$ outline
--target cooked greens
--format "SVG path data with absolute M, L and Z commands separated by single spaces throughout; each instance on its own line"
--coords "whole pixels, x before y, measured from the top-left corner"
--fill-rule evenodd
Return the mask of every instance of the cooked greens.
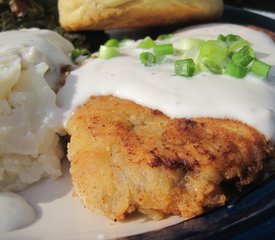
M 53 30 L 57 32 L 66 38 L 73 43 L 76 47 L 81 48 L 87 48 L 93 50 L 93 48 L 97 48 L 98 44 L 102 41 L 105 41 L 107 37 L 103 32 L 68 32 L 61 28 L 59 24 L 59 20 L 57 6 L 57 0 L 0 0 L 0 30 L 3 31 L 14 29 L 27 28 L 34 28 L 49 29 Z
M 1 26 L 1 30 L 8 30 L 22 28 L 28 28 L 32 27 L 53 29 L 58 28 L 58 23 L 57 0 L 41 0 L 37 1 L 33 0 L 10 0 L 12 1 L 4 0 L 0 0 L 0 11 L 1 13 L 0 18 Z

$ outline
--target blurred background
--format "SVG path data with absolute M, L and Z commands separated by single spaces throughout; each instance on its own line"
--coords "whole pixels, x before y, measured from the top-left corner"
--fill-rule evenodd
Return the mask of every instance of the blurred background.
M 224 3 L 230 5 L 236 6 L 244 8 L 248 8 L 262 10 L 271 12 L 275 12 L 275 0 L 224 0 Z
M 92 51 L 97 50 L 98 43 L 106 41 L 108 37 L 103 31 L 71 32 L 64 31 L 60 26 L 58 21 L 57 0 L 0 0 L 0 31 L 22 28 L 28 28 L 33 27 L 51 29 L 56 31 L 72 42 L 75 46 L 89 49 Z M 224 4 L 254 12 L 263 15 L 275 20 L 275 0 L 224 0 Z M 267 21 L 259 21 L 255 15 L 244 15 L 240 12 L 237 14 L 232 14 L 232 11 L 227 11 L 222 20 L 230 20 L 230 22 L 248 24 L 252 24 L 256 22 L 258 26 L 269 29 L 275 29 L 274 24 Z M 270 23 L 274 27 L 270 28 Z M 172 31 L 168 27 L 167 31 Z M 163 31 L 166 31 L 162 28 Z

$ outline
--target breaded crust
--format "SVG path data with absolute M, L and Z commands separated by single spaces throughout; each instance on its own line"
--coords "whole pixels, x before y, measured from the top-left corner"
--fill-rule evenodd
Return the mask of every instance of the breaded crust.
M 168 0 L 152 0 L 148 1 L 128 0 L 70 0 L 58 0 L 58 6 L 61 26 L 68 30 L 96 30 L 120 28 L 132 28 L 159 25 L 165 25 L 182 22 L 198 20 L 215 19 L 221 15 L 223 8 L 223 1 L 221 0 Z
M 137 210 L 157 219 L 168 214 L 178 214 L 189 218 L 202 213 L 207 209 L 224 205 L 227 201 L 228 197 L 221 186 L 224 181 L 234 181 L 239 187 L 247 185 L 257 178 L 258 174 L 263 168 L 265 159 L 269 158 L 273 152 L 273 148 L 263 135 L 254 129 L 238 121 L 206 118 L 196 119 L 171 119 L 159 111 L 149 109 L 129 101 L 110 96 L 91 97 L 88 102 L 77 110 L 68 122 L 68 131 L 71 137 L 68 147 L 68 157 L 71 162 L 71 172 L 75 195 L 80 198 L 84 206 L 113 220 L 123 220 L 127 214 Z

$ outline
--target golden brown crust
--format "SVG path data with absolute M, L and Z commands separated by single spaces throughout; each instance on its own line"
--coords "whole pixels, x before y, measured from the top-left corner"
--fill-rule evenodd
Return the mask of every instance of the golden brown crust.
M 63 27 L 68 30 L 90 30 L 122 28 L 131 28 L 160 25 L 165 25 L 196 20 L 215 19 L 221 15 L 223 8 L 223 0 L 206 0 L 202 1 L 198 0 L 152 0 L 148 1 L 128 0 L 87 0 L 75 1 L 59 0 L 58 3 L 60 22 Z
M 68 148 L 68 156 L 71 162 L 71 173 L 75 193 L 82 201 L 84 206 L 98 213 L 103 214 L 112 219 L 122 220 L 127 214 L 136 210 L 148 214 L 155 219 L 167 214 L 180 214 L 185 217 L 192 217 L 202 213 L 208 208 L 224 205 L 227 200 L 227 195 L 221 187 L 221 182 L 234 180 L 239 186 L 244 186 L 252 182 L 263 168 L 264 160 L 271 156 L 273 150 L 271 145 L 264 136 L 254 129 L 238 121 L 217 119 L 171 119 L 160 112 L 141 106 L 130 101 L 109 96 L 91 97 L 85 105 L 78 109 L 68 123 L 68 129 L 71 139 Z

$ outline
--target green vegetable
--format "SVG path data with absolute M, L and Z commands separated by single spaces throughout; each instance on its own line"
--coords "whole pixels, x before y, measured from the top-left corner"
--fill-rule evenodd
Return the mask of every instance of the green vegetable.
M 118 56 L 120 52 L 118 47 L 112 47 L 111 45 L 111 47 L 103 45 L 101 45 L 99 51 L 99 58 L 104 59 L 108 59 Z
M 166 59 L 165 55 L 161 55 L 157 54 L 156 56 L 155 54 L 155 60 L 156 64 L 161 64 L 165 62 L 166 62 L 167 59 Z
M 156 61 L 156 56 L 153 54 L 149 52 L 144 52 L 140 53 L 139 57 L 142 64 L 144 64 L 144 66 L 151 66 L 155 65 Z
M 145 49 L 149 49 L 155 46 L 157 44 L 151 39 L 152 38 L 148 36 L 146 37 L 139 43 L 138 48 Z
M 173 37 L 173 34 L 162 34 L 158 36 L 156 40 L 165 40 L 169 39 Z
M 214 40 L 208 40 L 201 46 L 200 51 L 200 58 L 203 59 L 210 59 L 217 62 L 222 62 L 227 59 L 229 53 L 228 50 L 227 46 L 222 42 Z
M 71 54 L 71 58 L 73 62 L 76 62 L 78 58 L 82 56 L 87 58 L 91 56 L 91 54 L 89 50 L 85 49 L 79 49 L 77 48 L 73 50 Z
M 222 74 L 223 72 L 223 66 L 214 60 L 210 59 L 205 59 L 203 63 L 203 64 L 206 68 L 209 71 L 215 74 Z
M 119 47 L 119 41 L 116 39 L 110 39 L 106 42 L 105 43 L 104 45 L 108 47 Z
M 231 76 L 238 78 L 244 78 L 247 73 L 247 68 L 243 66 L 237 65 L 232 61 L 229 61 L 227 65 L 226 66 L 224 73 Z
M 271 66 L 257 59 L 252 63 L 252 64 L 250 68 L 250 71 L 256 75 L 262 78 L 266 78 L 270 69 L 271 69 Z
M 184 38 L 180 40 L 180 49 L 185 50 L 187 50 L 194 47 L 199 48 L 202 46 L 205 41 L 203 40 L 192 38 Z
M 226 42 L 226 36 L 225 36 L 221 34 L 219 34 L 217 38 L 217 40 L 221 41 Z
M 191 58 L 193 59 L 196 64 L 198 63 L 199 53 L 200 52 L 199 48 L 195 47 L 192 47 L 192 48 L 185 50 L 183 54 L 182 52 L 182 59 Z
M 0 1 L 0 22 L 1 30 L 7 30 L 23 28 L 28 28 L 32 27 L 52 29 L 59 27 L 58 19 L 57 0 L 42 0 L 38 1 L 32 0 L 22 0 L 20 1 Z
M 233 54 L 232 57 L 233 62 L 238 65 L 245 66 L 245 67 L 249 65 L 254 59 L 256 56 L 255 52 L 254 51 L 251 47 L 247 46 L 244 46 L 243 48 Z
M 217 40 L 208 40 L 201 46 L 200 50 L 199 57 L 201 64 L 204 64 L 207 69 L 212 72 L 216 74 L 221 74 L 224 67 L 228 59 L 229 52 L 227 47 L 225 43 Z
M 219 38 L 218 36 L 218 39 L 221 40 L 223 39 L 224 42 L 229 46 L 233 43 L 237 41 L 242 39 L 240 36 L 232 34 L 228 34 L 227 36 L 220 37 L 222 38 L 220 39 Z M 218 35 L 220 36 L 222 35 Z
M 174 53 L 174 48 L 172 44 L 170 43 L 166 44 L 163 44 L 155 45 L 153 51 L 154 49 L 154 53 L 160 55 L 169 55 Z
M 215 74 L 224 74 L 238 78 L 244 78 L 249 71 L 260 77 L 266 78 L 271 66 L 257 59 L 256 58 L 256 54 L 250 46 L 251 44 L 237 35 L 232 34 L 224 35 L 220 34 L 216 40 L 210 40 L 206 41 L 193 38 L 184 38 L 180 40 L 180 49 L 175 49 L 172 43 L 157 44 L 149 37 L 144 38 L 138 45 L 138 48 L 147 49 L 151 49 L 148 51 L 140 53 L 139 58 L 141 62 L 144 66 L 151 66 L 169 61 L 174 61 L 174 66 L 175 74 L 179 76 L 189 77 L 193 76 L 196 72 L 209 71 Z M 121 44 L 117 39 L 111 39 L 100 47 L 99 54 L 100 58 L 108 59 L 118 55 Z M 166 39 L 172 36 L 160 35 L 158 39 Z M 173 57 L 167 57 L 167 55 L 173 55 Z
M 235 52 L 242 48 L 246 46 L 250 46 L 251 45 L 248 41 L 241 39 L 240 40 L 233 42 L 229 47 L 229 51 L 231 52 Z
M 194 75 L 196 67 L 195 68 L 195 64 L 193 60 L 194 59 L 188 58 L 190 59 L 177 60 L 175 63 L 175 71 L 176 75 L 188 77 L 192 77 Z

